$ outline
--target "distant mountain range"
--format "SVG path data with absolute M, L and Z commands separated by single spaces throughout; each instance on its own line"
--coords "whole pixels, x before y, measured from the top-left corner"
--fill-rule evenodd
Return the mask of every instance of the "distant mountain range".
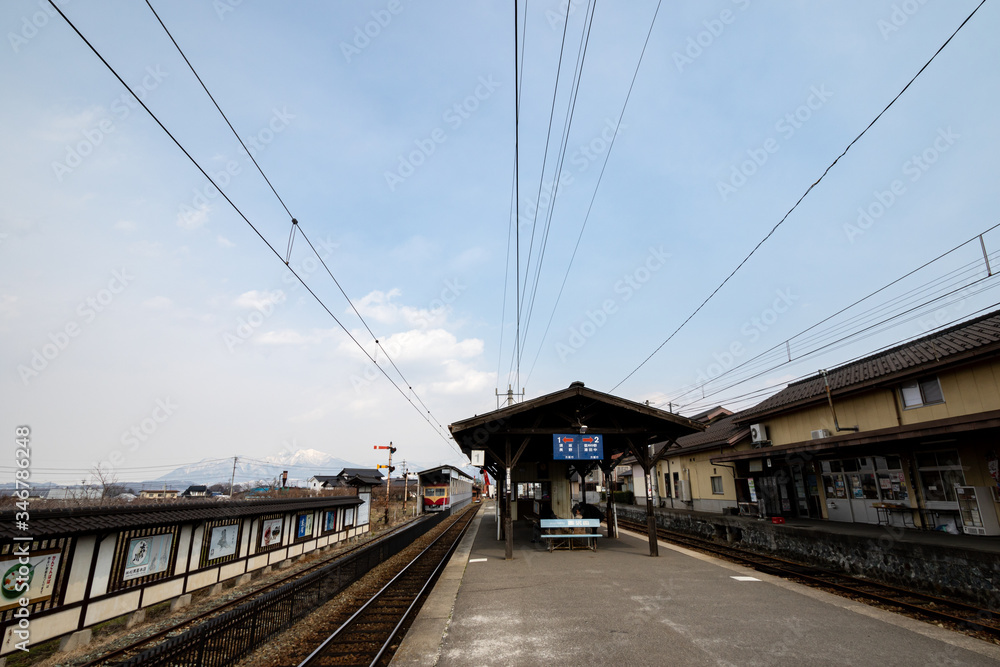
M 281 476 L 282 471 L 288 470 L 288 486 L 302 486 L 313 475 L 335 475 L 346 467 L 364 467 L 313 449 L 301 449 L 293 453 L 259 459 L 247 457 L 236 457 L 235 483 L 266 483 Z M 181 490 L 192 484 L 213 484 L 219 482 L 228 482 L 233 475 L 233 459 L 206 459 L 198 463 L 180 467 L 156 479 L 143 484 L 153 486 L 165 484 Z

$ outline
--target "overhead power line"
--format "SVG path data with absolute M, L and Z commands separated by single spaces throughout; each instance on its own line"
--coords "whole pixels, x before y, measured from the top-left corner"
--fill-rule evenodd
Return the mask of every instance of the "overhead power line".
M 391 378 L 343 323 L 337 318 L 326 304 L 267 239 L 263 235 L 260 231 L 171 132 L 124 80 L 117 71 L 55 3 L 53 0 L 48 2 L 105 66 L 135 99 L 197 169 L 213 186 L 233 209 L 256 234 L 336 323 L 393 386 L 443 440 L 460 451 L 457 446 L 437 428 L 428 416 L 424 414 L 396 382 Z
M 895 103 L 927 68 L 983 5 L 986 0 L 982 0 L 909 81 L 876 116 L 825 169 L 822 173 L 805 191 L 786 213 L 729 274 L 680 325 L 637 366 L 608 391 L 612 392 L 629 379 L 669 342 L 730 280 L 749 260 L 757 251 L 778 229 L 798 207 L 805 198 L 824 178 L 839 161 Z
M 598 191 L 617 137 L 619 128 L 626 109 L 639 72 L 662 1 L 660 0 L 655 10 L 636 66 L 611 139 L 603 160 L 601 169 L 572 253 L 536 353 L 527 377 L 530 378 L 544 344 L 566 284 L 597 196 Z

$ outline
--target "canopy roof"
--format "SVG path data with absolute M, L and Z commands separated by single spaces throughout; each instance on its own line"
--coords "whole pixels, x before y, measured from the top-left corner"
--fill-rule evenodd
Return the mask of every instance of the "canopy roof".
M 496 472 L 508 462 L 507 447 L 511 448 L 512 461 L 553 461 L 553 435 L 582 433 L 604 436 L 603 466 L 611 465 L 613 455 L 630 450 L 629 441 L 635 447 L 642 447 L 652 442 L 672 441 L 681 436 L 702 431 L 704 426 L 684 417 L 646 405 L 587 388 L 582 382 L 574 382 L 568 388 L 451 424 L 449 429 L 464 453 L 468 455 L 475 449 L 487 450 L 486 468 Z

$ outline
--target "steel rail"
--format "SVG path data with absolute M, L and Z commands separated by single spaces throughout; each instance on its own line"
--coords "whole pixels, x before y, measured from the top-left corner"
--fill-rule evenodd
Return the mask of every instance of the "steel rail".
M 426 518 L 419 517 L 399 525 L 372 539 L 326 557 L 302 570 L 288 575 L 265 586 L 232 599 L 190 618 L 158 631 L 122 648 L 115 650 L 82 665 L 79 667 L 98 667 L 124 658 L 129 655 L 138 654 L 165 639 L 187 628 L 193 627 L 227 610 L 238 606 L 266 593 L 307 575 L 337 560 L 392 536 Z
M 408 563 L 380 589 L 375 593 L 303 660 L 296 667 L 309 667 L 317 664 L 329 647 L 346 633 L 369 608 L 406 575 L 419 563 L 460 523 L 457 519 L 454 524 L 446 529 Z M 468 517 L 452 543 L 442 556 L 440 561 L 428 577 L 372 660 L 369 665 L 377 664 L 427 587 L 433 580 L 464 534 L 478 510 L 479 506 L 473 506 L 462 518 Z

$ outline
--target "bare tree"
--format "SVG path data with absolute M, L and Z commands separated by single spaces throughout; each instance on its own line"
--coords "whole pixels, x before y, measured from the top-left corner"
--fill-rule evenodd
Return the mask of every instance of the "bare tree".
M 108 499 L 113 498 L 125 492 L 125 485 L 119 482 L 117 475 L 110 466 L 105 467 L 97 463 L 91 471 L 91 476 L 95 481 L 101 490 L 101 499 Z

